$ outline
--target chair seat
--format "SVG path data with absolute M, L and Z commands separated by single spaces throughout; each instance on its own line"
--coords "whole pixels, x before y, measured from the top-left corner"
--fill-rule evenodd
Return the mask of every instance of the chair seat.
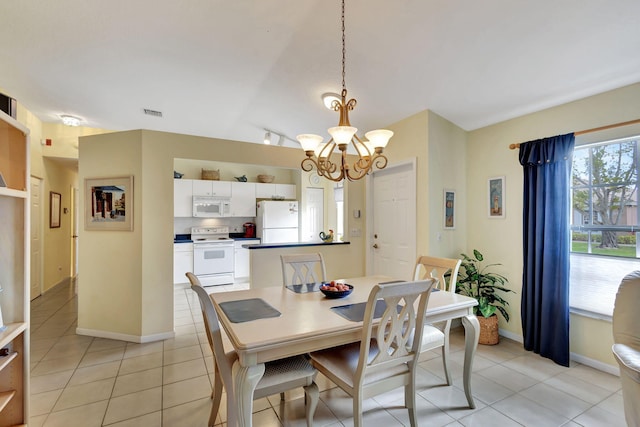
M 303 385 L 310 381 L 314 374 L 315 370 L 307 358 L 301 355 L 265 363 L 265 371 L 256 388 L 256 393 L 261 393 L 262 390 L 269 389 L 276 387 L 279 389 L 273 393 L 292 388 L 289 384 L 299 382 Z
M 350 388 L 354 388 L 353 381 L 358 364 L 360 351 L 360 342 L 349 344 L 321 351 L 313 352 L 310 355 L 313 362 L 317 362 L 317 366 L 321 366 Z M 387 379 L 392 376 L 405 373 L 409 371 L 407 364 L 393 367 L 391 371 L 387 370 L 367 375 L 364 379 L 363 385 L 371 384 L 383 379 Z M 369 363 L 379 351 L 375 341 L 372 341 L 368 358 Z
M 640 383 L 640 351 L 624 344 L 614 344 L 612 349 L 615 356 L 621 367 L 626 368 L 624 373 L 637 383 Z
M 445 334 L 439 329 L 434 326 L 430 325 L 425 325 L 423 331 L 423 335 L 421 347 L 421 352 L 427 351 L 433 349 L 438 348 L 443 346 L 445 342 Z

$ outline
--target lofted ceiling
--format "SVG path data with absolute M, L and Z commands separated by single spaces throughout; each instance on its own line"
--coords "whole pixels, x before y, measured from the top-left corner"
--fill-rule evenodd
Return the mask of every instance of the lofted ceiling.
M 321 94 L 341 90 L 340 4 L 338 0 L 235 0 L 191 0 L 182 2 L 162 0 L 102 0 L 6 1 L 0 2 L 0 91 L 14 98 L 44 122 L 59 122 L 61 113 L 82 117 L 84 126 L 116 130 L 147 129 L 260 143 L 267 128 L 287 136 L 285 145 L 296 146 L 292 139 L 299 133 L 317 133 L 327 137 L 326 128 L 337 125 L 337 114 L 322 107 Z M 551 0 L 529 1 L 499 0 L 346 0 L 347 90 L 359 101 L 350 118 L 360 133 L 385 126 L 429 108 L 467 131 L 640 81 L 640 0 Z M 162 118 L 145 115 L 143 109 L 162 111 Z

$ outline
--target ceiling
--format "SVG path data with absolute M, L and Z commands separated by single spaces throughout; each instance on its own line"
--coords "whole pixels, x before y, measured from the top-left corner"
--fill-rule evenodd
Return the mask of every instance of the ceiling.
M 327 136 L 326 128 L 337 125 L 337 114 L 322 107 L 321 94 L 341 90 L 340 3 L 336 0 L 235 0 L 190 0 L 186 2 L 150 0 L 65 0 L 47 1 L 3 1 L 0 7 L 0 91 L 12 96 L 44 122 L 59 122 L 61 113 L 82 117 L 84 126 L 114 130 L 148 129 L 260 143 L 267 128 L 287 136 L 285 145 L 294 146 L 295 134 L 315 133 Z M 467 131 L 640 81 L 640 0 L 550 0 L 528 1 L 500 0 L 348 0 L 346 7 L 347 90 L 359 101 L 350 119 L 361 133 L 388 125 L 428 108 Z M 163 112 L 162 119 L 142 114 L 145 108 Z

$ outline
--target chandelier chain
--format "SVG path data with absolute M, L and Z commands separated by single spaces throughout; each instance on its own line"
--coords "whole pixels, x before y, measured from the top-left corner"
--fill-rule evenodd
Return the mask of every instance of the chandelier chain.
M 345 40 L 345 2 L 346 1 L 342 0 L 342 12 L 341 16 L 342 30 L 342 89 L 344 90 L 346 89 L 345 76 L 346 53 Z

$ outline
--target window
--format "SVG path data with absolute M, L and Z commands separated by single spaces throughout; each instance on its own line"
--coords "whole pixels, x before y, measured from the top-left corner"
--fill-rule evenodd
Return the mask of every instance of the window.
M 640 213 L 638 209 L 638 174 L 640 165 L 638 154 L 638 137 L 622 139 L 578 146 L 574 150 L 571 193 L 571 230 L 572 234 L 571 253 L 571 291 L 570 302 L 572 309 L 608 316 L 612 314 L 616 291 L 621 279 L 628 273 L 639 268 L 640 248 L 639 235 Z

